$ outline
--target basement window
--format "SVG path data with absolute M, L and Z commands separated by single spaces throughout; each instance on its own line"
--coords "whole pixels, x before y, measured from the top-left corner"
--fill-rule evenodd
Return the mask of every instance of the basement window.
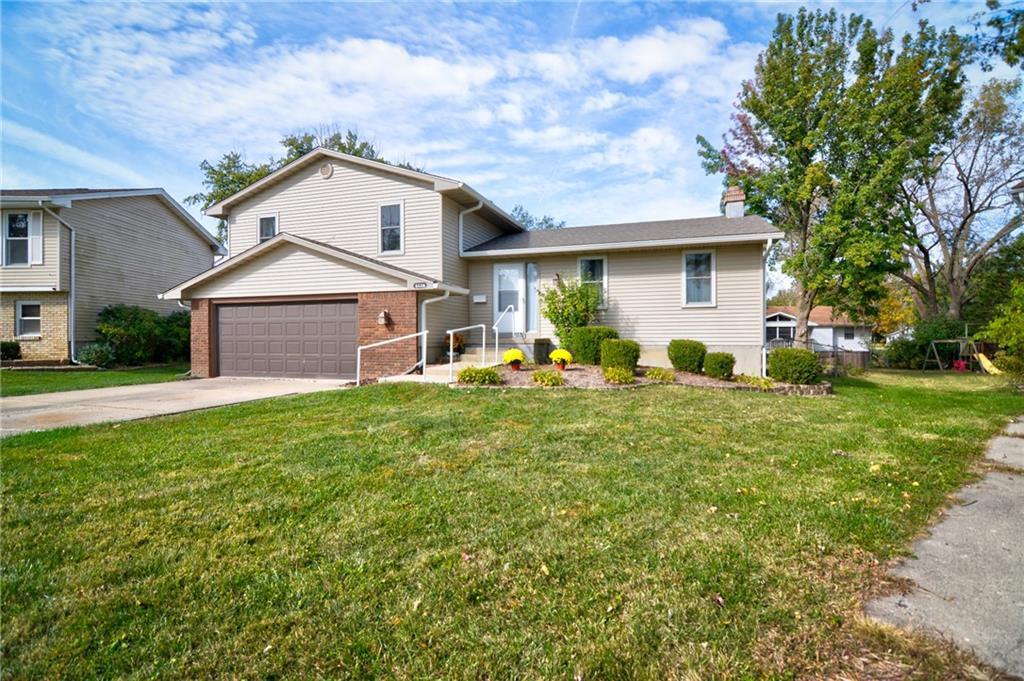
M 16 305 L 16 332 L 18 337 L 39 337 L 41 334 L 41 303 L 34 301 L 18 301 Z

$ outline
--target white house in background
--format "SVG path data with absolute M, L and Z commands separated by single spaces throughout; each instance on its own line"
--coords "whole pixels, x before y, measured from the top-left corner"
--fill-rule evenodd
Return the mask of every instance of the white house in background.
M 832 348 L 848 351 L 866 352 L 870 350 L 872 331 L 870 326 L 855 322 L 845 315 L 834 312 L 831 306 L 816 306 L 812 311 L 809 320 L 810 339 L 819 349 Z M 796 321 L 796 307 L 768 306 L 766 313 L 766 342 L 770 343 L 778 339 L 791 340 L 795 337 Z

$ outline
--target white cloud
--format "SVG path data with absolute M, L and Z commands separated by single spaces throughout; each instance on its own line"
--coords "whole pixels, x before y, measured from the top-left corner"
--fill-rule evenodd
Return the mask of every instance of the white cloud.
M 591 131 L 577 130 L 565 126 L 558 125 L 539 129 L 520 129 L 511 131 L 509 136 L 517 144 L 524 146 L 539 147 L 543 150 L 562 150 L 593 147 L 599 144 L 605 139 L 605 135 Z
M 613 92 L 604 90 L 598 94 L 588 97 L 584 101 L 581 109 L 583 113 L 605 111 L 616 107 L 626 101 L 627 97 L 623 94 L 619 92 Z
M 676 165 L 682 145 L 675 132 L 665 127 L 644 127 L 636 130 L 626 137 L 611 139 L 603 149 L 584 156 L 577 164 L 577 168 L 605 168 L 611 166 L 625 166 L 644 173 L 652 173 L 671 168 Z
M 24 149 L 36 155 L 71 164 L 83 171 L 83 175 L 87 177 L 135 186 L 146 186 L 146 179 L 142 175 L 102 156 L 85 151 L 10 120 L 5 120 L 3 124 L 3 143 Z M 4 183 L 18 181 L 15 174 L 13 180 L 9 169 L 4 167 Z

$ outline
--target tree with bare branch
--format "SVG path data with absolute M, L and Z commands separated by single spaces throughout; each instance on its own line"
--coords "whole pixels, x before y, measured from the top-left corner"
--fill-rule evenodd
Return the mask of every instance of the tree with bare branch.
M 971 300 L 974 293 L 972 280 L 980 265 L 1024 226 L 1024 212 L 1011 196 L 1011 188 L 1024 179 L 1024 115 L 1020 99 L 1021 81 L 991 80 L 983 86 L 960 120 L 956 133 L 914 180 L 904 182 L 899 193 L 899 213 L 906 235 L 905 255 L 908 267 L 897 275 L 909 286 L 919 315 L 925 319 L 942 316 L 960 319 L 965 304 Z

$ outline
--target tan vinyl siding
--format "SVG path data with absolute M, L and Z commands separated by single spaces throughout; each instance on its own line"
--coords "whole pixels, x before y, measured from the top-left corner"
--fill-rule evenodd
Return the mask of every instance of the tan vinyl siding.
M 211 246 L 174 212 L 155 196 L 78 200 L 61 214 L 76 230 L 76 342 L 94 341 L 97 316 L 103 307 L 116 303 L 141 306 L 165 314 L 180 310 L 175 301 L 161 301 L 156 296 L 173 286 L 210 268 L 213 261 Z
M 38 211 L 42 213 L 43 236 L 43 263 L 37 265 L 0 267 L 0 287 L 7 289 L 20 288 L 37 288 L 43 290 L 53 290 L 61 288 L 58 280 L 60 243 L 63 229 L 55 218 L 48 213 L 39 209 L 22 209 L 12 208 L 8 210 L 31 212 Z
M 426 184 L 339 161 L 330 161 L 334 170 L 330 178 L 324 179 L 318 171 L 322 163 L 312 163 L 234 207 L 228 220 L 230 253 L 232 257 L 258 244 L 258 217 L 277 214 L 279 231 L 323 242 L 426 275 L 440 277 L 442 268 L 441 239 L 441 196 Z M 391 202 L 403 202 L 404 254 L 379 254 L 379 205 Z
M 762 265 L 760 244 L 716 247 L 716 307 L 688 308 L 682 306 L 682 249 L 674 249 L 578 254 L 504 260 L 511 262 L 526 261 L 538 263 L 541 288 L 552 283 L 555 273 L 577 277 L 578 257 L 603 255 L 607 258 L 608 276 L 608 309 L 602 312 L 598 323 L 615 327 L 623 337 L 637 340 L 641 345 L 660 346 L 675 338 L 691 338 L 716 346 L 761 346 L 763 312 L 761 288 Z M 491 323 L 493 315 L 493 260 L 472 260 L 470 266 L 470 294 L 487 294 L 487 304 L 470 304 L 470 323 Z M 554 338 L 554 328 L 542 317 L 539 335 Z
M 284 244 L 217 277 L 186 290 L 183 295 L 188 298 L 215 298 L 281 296 L 406 290 L 405 282 L 289 244 Z

